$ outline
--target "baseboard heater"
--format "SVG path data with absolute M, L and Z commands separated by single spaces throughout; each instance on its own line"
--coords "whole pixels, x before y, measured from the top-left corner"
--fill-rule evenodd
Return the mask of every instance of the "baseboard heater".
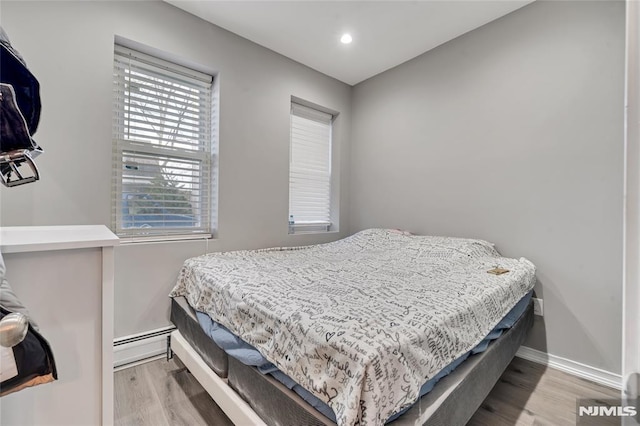
M 132 366 L 139 363 L 155 359 L 165 355 L 167 350 L 167 338 L 176 328 L 173 326 L 166 327 L 146 332 L 119 338 L 114 340 L 114 368 Z

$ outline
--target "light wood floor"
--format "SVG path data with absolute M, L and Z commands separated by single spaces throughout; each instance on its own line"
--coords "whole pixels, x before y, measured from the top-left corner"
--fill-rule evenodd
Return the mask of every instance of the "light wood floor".
M 618 391 L 515 357 L 480 408 L 467 425 L 476 426 L 526 425 L 559 426 L 576 424 L 576 398 L 619 398 Z M 115 422 L 117 426 L 192 426 L 199 425 L 232 426 L 231 422 L 175 356 L 172 361 L 159 360 L 115 372 Z M 620 424 L 614 420 L 611 425 Z

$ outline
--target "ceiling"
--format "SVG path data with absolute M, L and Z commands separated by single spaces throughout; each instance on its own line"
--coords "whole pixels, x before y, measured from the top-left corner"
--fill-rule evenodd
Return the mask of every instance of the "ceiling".
M 524 6 L 534 0 L 488 0 L 406 1 L 238 1 L 164 0 L 177 7 L 314 69 L 348 84 L 353 85 L 415 57 L 448 41 Z M 350 33 L 353 38 L 352 44 L 341 44 L 340 37 L 345 33 Z

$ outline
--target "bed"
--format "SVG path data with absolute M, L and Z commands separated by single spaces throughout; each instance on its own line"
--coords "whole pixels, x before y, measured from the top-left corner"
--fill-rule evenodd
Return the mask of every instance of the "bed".
M 172 337 L 172 349 L 201 382 L 211 382 L 208 391 L 237 425 L 265 420 L 267 424 L 382 424 L 394 419 L 394 424 L 464 424 L 483 400 L 521 344 L 532 321 L 530 294 L 535 278 L 535 267 L 527 260 L 502 258 L 491 244 L 480 240 L 415 236 L 393 230 L 372 229 L 332 243 L 313 246 L 211 254 L 187 260 L 172 293 L 172 318 L 179 329 Z M 202 319 L 204 315 L 212 321 L 216 330 L 222 329 L 256 352 L 262 363 L 248 362 L 215 338 L 213 353 L 199 344 L 211 330 Z M 511 314 L 511 322 L 483 344 Z M 455 370 L 446 376 L 437 377 L 452 364 L 457 364 Z M 421 392 L 428 383 L 437 379 L 428 393 Z M 225 357 L 220 346 L 233 355 Z

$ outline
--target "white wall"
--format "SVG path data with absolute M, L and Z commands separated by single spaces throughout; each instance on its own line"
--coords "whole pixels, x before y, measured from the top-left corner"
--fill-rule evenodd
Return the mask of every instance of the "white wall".
M 82 224 L 111 224 L 110 206 L 113 43 L 116 35 L 159 49 L 182 60 L 194 62 L 219 73 L 220 103 L 219 239 L 206 241 L 124 245 L 116 250 L 116 338 L 168 325 L 169 293 L 184 259 L 210 251 L 323 242 L 338 238 L 347 234 L 348 138 L 350 131 L 350 87 L 164 3 L 152 1 L 128 2 L 19 2 L 3 1 L 0 22 L 40 82 L 43 107 L 41 123 L 35 138 L 45 149 L 45 154 L 38 159 L 42 180 L 35 184 L 0 192 L 2 226 Z M 334 133 L 335 170 L 340 180 L 340 233 L 317 235 L 288 235 L 289 106 L 292 95 L 340 112 Z
M 624 2 L 543 2 L 539 1 L 356 86 L 353 101 L 350 222 L 352 232 L 369 227 L 397 227 L 423 234 L 475 237 L 493 241 L 505 256 L 530 258 L 538 267 L 536 294 L 545 301 L 545 320 L 538 319 L 526 345 L 619 374 L 621 367 L 621 312 L 624 61 Z

